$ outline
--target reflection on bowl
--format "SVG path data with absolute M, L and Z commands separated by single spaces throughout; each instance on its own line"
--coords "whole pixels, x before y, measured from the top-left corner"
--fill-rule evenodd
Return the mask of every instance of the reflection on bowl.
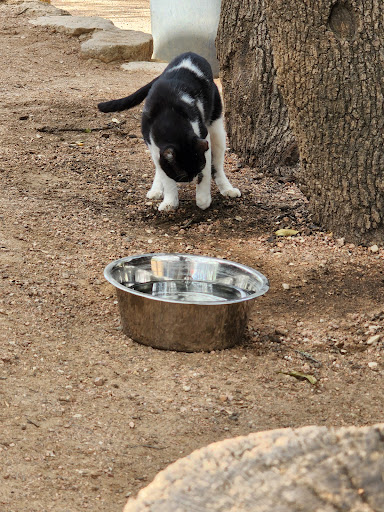
M 127 257 L 110 263 L 106 268 L 104 273 L 107 280 L 116 287 L 123 329 L 126 334 L 135 340 L 154 347 L 173 350 L 196 351 L 226 348 L 238 342 L 243 335 L 252 301 L 267 292 L 269 286 L 267 278 L 259 272 L 249 267 L 225 260 L 200 256 L 176 254 L 148 254 L 139 256 Z

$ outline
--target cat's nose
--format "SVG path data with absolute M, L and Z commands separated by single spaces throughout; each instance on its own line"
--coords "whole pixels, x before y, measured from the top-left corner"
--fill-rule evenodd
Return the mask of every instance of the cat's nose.
M 193 177 L 188 176 L 188 174 L 186 173 L 182 173 L 184 174 L 180 174 L 178 178 L 178 181 L 183 182 L 188 182 L 192 181 Z
M 174 171 L 170 174 L 167 173 L 169 177 L 173 179 L 177 182 L 189 182 L 190 180 L 188 173 L 179 169 L 178 168 L 177 172 Z

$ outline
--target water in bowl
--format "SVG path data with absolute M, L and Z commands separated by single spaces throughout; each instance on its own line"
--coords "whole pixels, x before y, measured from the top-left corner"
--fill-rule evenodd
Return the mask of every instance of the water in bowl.
M 243 298 L 247 295 L 244 291 L 237 287 L 213 282 L 204 282 L 180 280 L 139 283 L 134 284 L 131 288 L 137 291 L 163 299 L 182 302 L 191 302 L 195 303 L 204 302 L 225 302 Z

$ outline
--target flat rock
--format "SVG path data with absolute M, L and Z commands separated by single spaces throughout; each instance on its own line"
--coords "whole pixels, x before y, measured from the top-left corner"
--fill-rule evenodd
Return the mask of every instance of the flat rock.
M 90 39 L 82 43 L 81 48 L 81 55 L 85 58 L 95 58 L 107 63 L 114 61 L 137 61 L 150 60 L 152 55 L 153 47 L 152 35 L 142 32 L 136 31 L 116 29 L 112 31 L 103 31 L 95 32 Z
M 121 67 L 124 70 L 131 72 L 143 72 L 148 73 L 161 74 L 164 70 L 167 67 L 168 63 L 155 62 L 141 61 L 131 62 L 122 64 Z
M 196 451 L 184 458 L 177 461 L 156 476 L 153 482 L 140 491 L 136 499 L 130 499 L 123 512 L 297 512 L 305 510 L 323 512 L 384 512 L 384 424 L 368 427 L 332 428 L 313 426 L 296 429 L 283 429 L 257 433 L 218 442 Z
M 105 30 L 118 30 L 112 22 L 103 18 L 94 16 L 95 17 L 81 16 L 43 16 L 29 21 L 31 24 L 39 26 L 48 27 L 52 29 L 56 32 L 61 32 L 73 36 L 80 36 L 80 35 L 96 31 Z

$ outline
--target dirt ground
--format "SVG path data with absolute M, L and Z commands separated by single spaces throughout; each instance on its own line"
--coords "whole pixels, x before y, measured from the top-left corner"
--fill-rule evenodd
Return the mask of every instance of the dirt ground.
M 67 10 L 73 15 L 85 16 L 89 15 L 94 16 L 100 16 L 111 20 L 118 28 L 143 31 L 151 34 L 150 9 L 150 0 L 58 0 L 51 0 L 50 3 L 56 7 Z
M 145 199 L 153 174 L 151 161 L 140 134 L 140 108 L 120 114 L 100 114 L 96 107 L 97 102 L 126 95 L 154 77 L 146 73 L 121 71 L 120 65 L 81 60 L 78 40 L 29 25 L 28 14 L 18 6 L 0 4 L 1 83 L 0 164 L 1 179 L 0 306 L 0 510 L 7 512 L 38 512 L 117 511 L 168 464 L 213 441 L 262 430 L 309 425 L 367 425 L 383 421 L 384 251 L 351 245 L 313 224 L 305 201 L 292 178 L 263 176 L 256 169 L 242 168 L 233 154 L 227 154 L 226 171 L 235 186 L 240 188 L 243 196 L 236 200 L 223 199 L 214 188 L 212 207 L 202 212 L 195 205 L 192 185 L 181 190 L 181 207 L 174 213 L 157 212 L 156 203 Z M 103 279 L 103 269 L 110 261 L 127 255 L 160 251 L 190 253 L 224 257 L 255 267 L 268 276 L 272 289 L 255 303 L 244 342 L 235 348 L 215 353 L 180 353 L 160 351 L 135 343 L 122 333 L 113 288 Z M 285 374 L 293 370 L 316 376 L 316 386 Z M 273 235 L 277 228 L 297 228 L 298 236 L 280 239 Z

